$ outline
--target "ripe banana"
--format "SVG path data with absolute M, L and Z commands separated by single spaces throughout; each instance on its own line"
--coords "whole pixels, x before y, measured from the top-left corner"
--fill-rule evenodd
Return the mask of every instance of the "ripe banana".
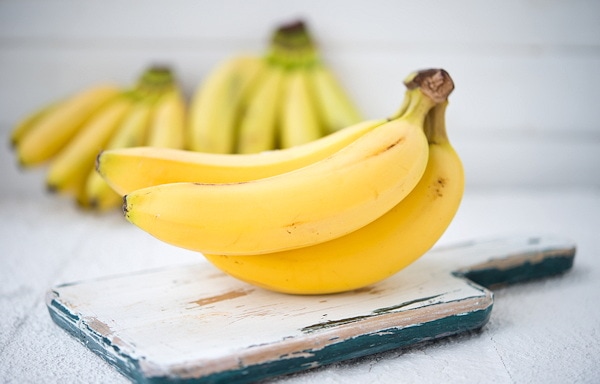
M 429 91 L 418 87 L 410 90 L 410 104 L 406 113 L 401 118 L 382 124 L 327 158 L 297 170 L 267 178 L 239 183 L 216 184 L 198 183 L 182 183 L 164 184 L 134 191 L 124 197 L 124 213 L 129 221 L 163 241 L 182 247 L 210 254 L 260 254 L 312 245 L 339 237 L 358 229 L 381 216 L 404 198 L 414 187 L 424 172 L 428 155 L 428 144 L 423 129 L 424 117 L 436 102 L 427 95 Z M 424 84 L 429 84 L 429 75 L 414 78 Z
M 11 133 L 10 141 L 13 148 L 17 146 L 22 138 L 30 132 L 43 118 L 51 113 L 51 111 L 55 110 L 57 106 L 61 102 L 53 102 L 42 107 L 35 111 L 31 114 L 27 116 L 21 121 L 16 126 Z
M 78 205 L 83 208 L 90 208 L 95 211 L 102 212 L 117 207 L 121 204 L 122 200 L 121 196 L 114 192 L 102 177 L 94 171 L 91 170 L 85 181 L 84 191 L 78 196 L 76 196 Z
M 356 123 L 362 120 L 360 113 L 346 91 L 329 68 L 322 62 L 318 62 L 308 69 L 309 76 L 314 94 L 313 100 L 316 100 L 316 104 L 320 118 L 325 129 L 325 134 L 329 134 L 338 130 Z
M 241 114 L 240 119 L 236 153 L 245 154 L 257 153 L 275 149 L 276 145 L 276 136 L 279 113 L 279 107 L 284 76 L 284 69 L 280 65 L 269 61 L 265 65 L 263 76 L 253 90 L 252 94 L 248 96 L 248 101 Z
M 148 130 L 153 112 L 153 106 L 152 101 L 140 100 L 133 105 L 116 130 L 114 134 L 106 145 L 105 149 L 138 146 L 145 143 Z M 99 174 L 93 168 L 87 179 L 85 187 L 85 197 L 86 201 L 80 201 L 81 206 L 88 206 L 96 210 L 102 211 L 119 206 L 122 201 L 121 196 L 115 192 Z
M 174 88 L 161 97 L 157 102 L 148 135 L 148 139 L 145 145 L 152 147 L 175 148 L 179 149 L 184 147 L 185 139 L 185 128 L 186 114 L 185 103 L 182 94 L 178 88 Z M 143 145 L 141 143 L 136 145 Z
M 420 257 L 435 244 L 448 227 L 459 207 L 464 188 L 464 174 L 460 159 L 448 140 L 445 128 L 444 115 L 447 101 L 435 106 L 429 114 L 425 125 L 429 142 L 429 158 L 425 172 L 417 185 L 406 198 L 388 212 L 370 224 L 342 237 L 316 245 L 287 251 L 267 254 L 234 256 L 205 254 L 206 258 L 214 265 L 230 275 L 251 284 L 275 291 L 293 294 L 328 294 L 358 289 L 378 282 L 394 274 Z
M 93 168 L 94 160 L 99 152 L 106 144 L 132 106 L 132 101 L 128 94 L 123 94 L 115 98 L 92 116 L 73 139 L 55 157 L 50 165 L 46 180 L 47 185 L 49 190 L 59 192 L 73 191 L 76 196 L 80 196 L 87 176 Z
M 313 141 L 323 136 L 325 132 L 322 129 L 320 122 L 316 104 L 312 94 L 310 80 L 308 76 L 308 72 L 305 66 L 298 66 L 288 69 L 285 73 L 283 102 L 279 127 L 280 147 L 287 148 Z
M 243 98 L 255 79 L 259 78 L 264 66 L 263 59 L 254 56 L 244 55 L 234 57 L 228 60 L 209 73 L 194 95 L 190 109 L 189 124 L 188 130 L 189 134 L 188 143 L 190 150 L 213 153 L 233 153 L 235 148 L 236 123 Z
M 276 150 L 253 154 L 215 154 L 174 149 L 142 147 L 116 149 L 103 151 L 97 158 L 97 170 L 119 195 L 124 195 L 136 190 L 156 185 L 181 182 L 227 183 L 248 181 L 272 176 L 297 169 L 323 159 L 341 149 L 367 132 L 386 122 L 382 119 L 361 122 L 309 143 L 286 149 Z
M 225 154 L 214 154 L 175 149 L 142 147 L 113 149 L 104 151 L 97 158 L 97 170 L 119 195 L 125 195 L 135 190 L 157 185 L 178 182 L 191 182 L 220 183 L 248 181 L 271 176 L 297 169 L 323 159 L 341 149 L 367 132 L 386 122 L 386 119 L 362 121 L 314 141 L 287 149 L 269 151 L 256 154 L 237 155 Z M 401 107 L 389 120 L 397 119 L 405 113 L 408 106 L 409 97 L 405 97 Z
M 32 119 L 30 126 L 23 124 L 28 128 L 18 128 L 13 135 L 13 141 L 16 146 L 17 154 L 20 164 L 27 166 L 33 166 L 46 161 L 54 156 L 65 147 L 68 142 L 73 138 L 86 122 L 89 116 L 105 105 L 108 101 L 116 97 L 119 92 L 118 88 L 111 84 L 103 84 L 91 88 L 74 95 L 47 110 L 43 109 L 41 114 L 35 113 L 39 117 Z

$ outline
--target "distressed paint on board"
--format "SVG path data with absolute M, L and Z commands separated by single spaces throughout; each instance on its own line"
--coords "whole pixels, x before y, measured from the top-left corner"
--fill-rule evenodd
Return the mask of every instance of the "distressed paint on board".
M 482 327 L 489 319 L 493 303 L 493 293 L 485 287 L 512 283 L 561 273 L 571 268 L 576 247 L 567 240 L 551 236 L 518 236 L 467 242 L 430 251 L 418 262 L 385 281 L 367 288 L 335 295 L 293 296 L 275 293 L 256 288 L 222 274 L 207 264 L 190 265 L 58 286 L 48 292 L 47 305 L 54 321 L 135 382 L 249 382 L 406 346 Z

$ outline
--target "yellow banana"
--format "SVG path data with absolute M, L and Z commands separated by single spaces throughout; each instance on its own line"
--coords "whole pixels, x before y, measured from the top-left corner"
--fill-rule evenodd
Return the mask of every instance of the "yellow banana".
M 151 101 L 144 100 L 140 100 L 133 105 L 121 122 L 116 131 L 105 146 L 106 149 L 121 148 L 143 145 L 145 142 L 153 111 L 153 105 Z M 86 181 L 85 190 L 85 197 L 87 201 L 81 202 L 83 206 L 88 206 L 94 209 L 102 211 L 119 206 L 122 202 L 122 197 L 114 191 L 100 175 L 96 172 L 94 167 L 90 173 Z
M 284 69 L 279 65 L 271 62 L 266 62 L 263 77 L 252 93 L 248 97 L 248 101 L 240 117 L 237 147 L 236 152 L 243 154 L 256 153 L 275 149 L 276 143 L 276 136 L 279 113 L 279 109 L 283 79 L 283 73 Z
M 124 195 L 138 189 L 167 183 L 200 181 L 210 183 L 242 182 L 272 176 L 299 168 L 323 159 L 339 150 L 369 131 L 386 122 L 386 119 L 364 121 L 338 131 L 309 143 L 285 149 L 269 151 L 257 154 L 214 154 L 175 149 L 142 147 L 117 149 L 102 151 L 97 160 L 97 170 L 119 194 Z M 405 97 L 399 111 L 389 120 L 401 117 L 407 110 L 409 98 Z
M 129 95 L 122 94 L 93 115 L 90 118 L 78 133 L 54 159 L 50 165 L 46 181 L 48 187 L 50 191 L 64 192 L 71 191 L 78 195 L 82 192 L 86 177 L 93 168 L 95 158 L 108 141 L 117 128 L 131 106 L 132 102 Z
M 32 130 L 39 122 L 59 105 L 60 105 L 60 102 L 53 102 L 42 107 L 37 110 L 28 116 L 18 123 L 11 133 L 11 144 L 14 148 L 19 144 L 20 140 Z
M 308 76 L 308 72 L 305 66 L 298 66 L 288 69 L 285 74 L 284 89 L 282 102 L 279 138 L 281 148 L 288 148 L 316 140 L 324 135 L 317 112 L 314 98 L 313 98 Z
M 326 134 L 334 132 L 340 129 L 351 125 L 362 120 L 360 113 L 346 91 L 341 85 L 330 69 L 321 62 L 319 62 L 309 68 L 309 75 L 314 93 L 314 99 Z
M 122 197 L 112 190 L 101 176 L 92 169 L 85 180 L 84 191 L 77 197 L 77 201 L 80 207 L 85 208 L 90 208 L 96 211 L 106 211 L 118 207 L 122 202 Z
M 213 72 L 209 73 L 194 95 L 190 109 L 189 124 L 188 130 L 189 134 L 188 142 L 189 148 L 195 151 L 214 153 L 233 153 L 235 144 L 235 129 L 242 99 L 254 80 L 258 78 L 264 64 L 262 58 L 245 55 L 232 58 L 218 66 Z
M 394 274 L 420 257 L 436 243 L 451 222 L 460 204 L 464 188 L 464 174 L 460 159 L 452 147 L 446 135 L 444 117 L 446 101 L 435 107 L 428 116 L 427 131 L 429 143 L 429 158 L 425 172 L 417 185 L 406 198 L 384 215 L 370 224 L 340 238 L 304 248 L 267 254 L 234 256 L 204 254 L 210 262 L 233 277 L 270 290 L 293 294 L 326 294 L 358 289 L 378 282 Z
M 106 84 L 95 86 L 73 96 L 54 107 L 42 116 L 30 127 L 26 130 L 18 140 L 16 148 L 18 157 L 21 164 L 27 166 L 35 165 L 46 161 L 60 152 L 81 128 L 90 116 L 118 94 L 119 90 L 115 85 Z
M 222 184 L 192 183 L 163 184 L 134 191 L 124 197 L 124 214 L 129 221 L 163 241 L 185 248 L 211 254 L 258 254 L 302 247 L 327 241 L 351 232 L 378 218 L 402 200 L 414 187 L 424 172 L 428 155 L 428 144 L 423 129 L 423 119 L 436 102 L 428 94 L 429 90 L 417 88 L 410 91 L 410 105 L 403 117 L 378 126 L 344 148 L 323 160 L 293 171 L 267 178 L 247 182 Z M 425 84 L 437 73 L 416 77 Z
M 119 194 L 124 195 L 136 190 L 157 185 L 178 182 L 194 182 L 217 183 L 240 182 L 268 177 L 294 170 L 323 159 L 341 149 L 367 132 L 386 122 L 382 119 L 365 121 L 309 143 L 286 149 L 270 151 L 254 154 L 215 154 L 174 149 L 143 147 L 118 149 L 103 151 L 97 159 L 97 170 Z
M 177 87 L 169 91 L 158 100 L 154 112 L 146 146 L 170 148 L 183 148 L 185 139 L 185 113 L 186 111 L 183 96 Z

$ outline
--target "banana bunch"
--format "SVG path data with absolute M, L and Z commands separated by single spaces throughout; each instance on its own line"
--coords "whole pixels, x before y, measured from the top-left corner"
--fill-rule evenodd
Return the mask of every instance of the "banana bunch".
M 330 69 L 323 61 L 304 22 L 295 22 L 281 26 L 274 31 L 268 51 L 264 56 L 250 55 L 241 55 L 230 58 L 210 72 L 195 92 L 190 106 L 189 135 L 188 141 L 189 149 L 200 152 L 230 154 L 235 153 L 246 154 L 296 146 L 312 141 L 362 120 L 357 109 Z
M 163 67 L 151 67 L 143 72 L 135 85 L 128 90 L 113 84 L 100 84 L 44 107 L 23 120 L 12 132 L 11 141 L 21 165 L 27 168 L 48 163 L 46 182 L 48 190 L 73 196 L 80 206 L 104 211 L 121 205 L 121 197 L 95 172 L 95 160 L 101 150 L 145 145 L 156 147 L 183 148 L 185 130 L 185 107 L 183 97 L 171 71 Z
M 445 115 L 448 96 L 454 88 L 453 80 L 443 69 L 432 69 L 413 73 L 404 80 L 407 89 L 403 103 L 395 115 L 388 119 L 366 121 L 341 129 L 330 135 L 294 147 L 255 154 L 216 154 L 157 148 L 128 148 L 103 151 L 98 157 L 97 170 L 113 189 L 124 195 L 124 215 L 129 221 L 162 241 L 201 253 L 218 268 L 243 281 L 275 291 L 294 294 L 323 294 L 353 290 L 385 279 L 414 261 L 434 245 L 453 219 L 462 198 L 464 178 L 461 162 L 446 136 Z

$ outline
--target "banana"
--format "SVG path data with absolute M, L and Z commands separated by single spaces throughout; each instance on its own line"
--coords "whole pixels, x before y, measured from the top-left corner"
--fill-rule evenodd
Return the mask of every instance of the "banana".
M 257 153 L 275 149 L 276 143 L 276 136 L 279 113 L 279 108 L 283 79 L 284 69 L 279 65 L 272 62 L 266 62 L 263 77 L 252 93 L 248 98 L 249 99 L 240 117 L 237 146 L 236 153 L 245 154 Z
M 117 128 L 132 105 L 132 101 L 129 94 L 121 94 L 90 117 L 78 133 L 53 160 L 49 168 L 46 181 L 49 190 L 56 192 L 73 192 L 79 197 L 82 192 L 86 177 L 93 168 L 95 158 L 108 141 Z
M 130 222 L 167 243 L 209 254 L 258 254 L 292 249 L 324 242 L 345 235 L 375 220 L 401 201 L 415 186 L 424 172 L 428 157 L 428 143 L 422 128 L 425 115 L 438 102 L 439 94 L 449 90 L 450 78 L 438 69 L 411 76 L 410 105 L 403 117 L 378 126 L 344 148 L 323 160 L 293 171 L 267 178 L 239 183 L 216 184 L 198 183 L 181 183 L 165 184 L 134 191 L 124 197 L 124 214 Z
M 388 212 L 370 224 L 342 237 L 316 245 L 288 251 L 259 255 L 232 256 L 204 254 L 209 261 L 227 274 L 251 284 L 275 291 L 292 294 L 328 294 L 358 289 L 378 282 L 396 273 L 420 257 L 436 243 L 448 227 L 459 207 L 464 189 L 464 174 L 461 160 L 447 139 L 444 117 L 447 101 L 435 106 L 429 114 L 425 125 L 429 142 L 429 157 L 423 177 L 406 198 Z
M 248 181 L 272 176 L 297 169 L 323 159 L 341 149 L 367 132 L 385 123 L 384 119 L 361 122 L 309 143 L 286 149 L 276 150 L 253 154 L 215 154 L 174 149 L 143 147 L 115 149 L 103 151 L 97 158 L 97 170 L 119 195 L 128 194 L 135 190 L 162 184 L 181 182 L 227 183 Z
M 140 100 L 133 105 L 118 127 L 116 131 L 106 145 L 106 149 L 130 147 L 145 144 L 147 133 L 153 113 L 153 105 L 152 101 Z M 86 201 L 80 201 L 82 206 L 88 206 L 96 210 L 104 211 L 119 206 L 122 202 L 122 197 L 114 191 L 100 175 L 93 168 L 86 181 L 85 190 L 85 195 Z
M 321 120 L 325 130 L 325 134 L 329 134 L 338 130 L 356 123 L 362 120 L 360 112 L 349 96 L 345 89 L 341 85 L 330 69 L 323 62 L 318 62 L 308 69 L 312 88 L 314 92 L 314 97 Z
M 259 78 L 264 65 L 262 58 L 248 55 L 242 55 L 231 58 L 208 74 L 204 81 L 195 92 L 190 109 L 189 124 L 188 130 L 189 134 L 188 143 L 190 150 L 213 153 L 230 153 L 234 152 L 237 119 L 242 99 L 256 78 Z
M 199 181 L 209 183 L 242 182 L 272 176 L 302 167 L 322 159 L 341 149 L 367 132 L 384 123 L 387 120 L 380 119 L 360 122 L 308 143 L 289 148 L 254 154 L 215 154 L 185 150 L 139 147 L 103 151 L 97 159 L 97 170 L 119 194 L 124 195 L 139 189 L 166 183 Z M 403 115 L 407 109 L 409 98 L 406 97 L 398 112 L 388 119 L 396 119 Z
M 288 148 L 316 140 L 324 135 L 317 112 L 315 102 L 312 96 L 312 92 L 307 70 L 305 66 L 297 66 L 287 70 L 285 74 L 283 101 L 281 112 L 281 121 L 279 125 L 280 147 L 284 148 Z
M 146 145 L 153 147 L 176 148 L 183 148 L 185 139 L 185 126 L 186 112 L 184 99 L 178 88 L 174 88 L 161 97 L 157 102 Z
M 30 132 L 42 119 L 53 111 L 61 102 L 53 102 L 42 107 L 35 111 L 31 114 L 18 123 L 11 133 L 10 139 L 12 148 L 17 146 L 22 138 Z
M 112 190 L 103 178 L 96 172 L 92 169 L 86 179 L 83 193 L 78 196 L 76 196 L 78 205 L 83 208 L 89 208 L 95 211 L 102 212 L 118 207 L 122 202 L 122 197 Z
M 92 87 L 73 96 L 48 110 L 28 128 L 15 134 L 17 154 L 20 164 L 27 166 L 31 166 L 42 163 L 53 157 L 66 146 L 82 127 L 89 117 L 119 93 L 119 88 L 111 84 L 104 84 Z

